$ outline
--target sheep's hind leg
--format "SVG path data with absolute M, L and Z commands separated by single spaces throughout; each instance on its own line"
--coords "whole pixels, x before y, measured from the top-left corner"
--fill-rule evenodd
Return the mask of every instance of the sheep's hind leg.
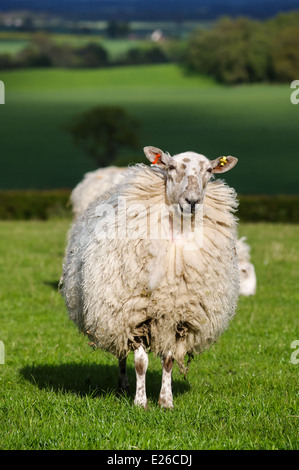
M 162 357 L 162 363 L 163 367 L 162 372 L 162 384 L 158 403 L 161 407 L 166 408 L 173 408 L 172 384 L 172 372 L 173 364 L 174 360 L 171 353 L 169 353 Z
M 127 376 L 126 364 L 127 358 L 125 357 L 126 358 L 119 359 L 119 383 L 118 388 L 120 392 L 124 392 L 129 393 L 129 384 Z
M 134 401 L 134 405 L 141 406 L 147 409 L 146 385 L 146 373 L 148 365 L 148 356 L 146 352 L 142 346 L 138 346 L 140 347 L 134 351 L 134 359 L 136 375 L 136 393 Z

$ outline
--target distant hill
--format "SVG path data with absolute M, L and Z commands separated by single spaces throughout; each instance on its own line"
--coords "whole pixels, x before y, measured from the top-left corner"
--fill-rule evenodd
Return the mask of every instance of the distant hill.
M 188 20 L 197 20 L 214 19 L 223 15 L 229 15 L 234 16 L 245 15 L 254 18 L 262 19 L 274 16 L 279 12 L 294 10 L 299 8 L 299 0 L 42 0 L 1 0 L 0 11 L 17 10 L 28 10 L 38 12 L 44 11 L 66 15 L 73 18 L 95 19 L 95 15 L 102 20 L 151 21 L 161 21 L 169 20 L 173 21 Z

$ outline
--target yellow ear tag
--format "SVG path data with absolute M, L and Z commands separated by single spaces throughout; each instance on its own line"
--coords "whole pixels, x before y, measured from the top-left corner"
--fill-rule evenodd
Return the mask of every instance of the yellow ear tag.
M 227 163 L 227 159 L 224 155 L 220 160 L 220 166 L 225 166 L 228 162 Z

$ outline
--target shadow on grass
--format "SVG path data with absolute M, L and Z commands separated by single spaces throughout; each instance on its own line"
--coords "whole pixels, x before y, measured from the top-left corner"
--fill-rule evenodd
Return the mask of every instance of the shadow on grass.
M 89 395 L 94 398 L 107 395 L 113 393 L 121 396 L 117 389 L 118 375 L 118 364 L 113 365 L 93 364 L 83 364 L 67 363 L 58 365 L 37 365 L 27 366 L 21 369 L 20 373 L 26 380 L 35 385 L 40 389 L 44 389 L 58 393 L 72 393 L 82 397 Z M 152 401 L 157 401 L 159 395 L 161 384 L 161 372 L 148 370 L 146 378 L 147 384 L 147 392 L 148 398 Z M 173 379 L 173 391 L 174 397 L 186 393 L 190 388 L 190 384 L 183 379 Z M 129 400 L 133 402 L 136 385 L 135 370 L 133 366 L 127 365 L 127 371 L 130 388 Z
M 60 280 L 56 281 L 43 281 L 43 284 L 49 287 L 58 292 L 58 289 Z

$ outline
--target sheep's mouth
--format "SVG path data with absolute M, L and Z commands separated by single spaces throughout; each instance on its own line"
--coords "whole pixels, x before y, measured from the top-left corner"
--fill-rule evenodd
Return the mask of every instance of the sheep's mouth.
M 195 214 L 199 207 L 199 204 L 192 206 L 189 204 L 181 205 L 180 203 L 179 206 L 180 210 L 183 215 L 189 215 L 193 216 Z

